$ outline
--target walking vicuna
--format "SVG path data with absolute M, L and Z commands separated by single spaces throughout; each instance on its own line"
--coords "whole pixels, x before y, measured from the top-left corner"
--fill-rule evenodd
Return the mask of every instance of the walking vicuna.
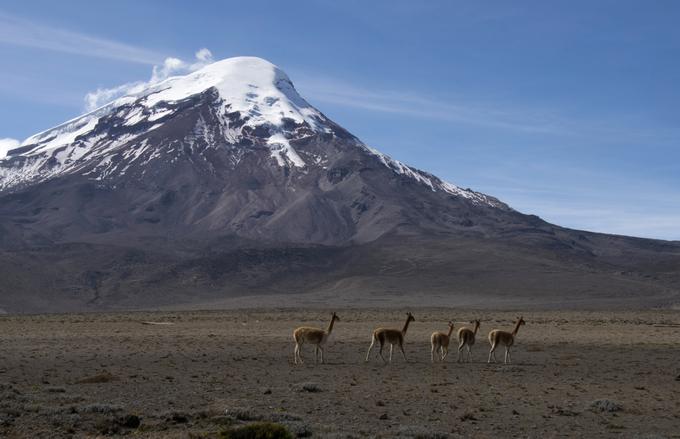
M 410 322 L 415 321 L 413 315 L 408 311 L 405 324 L 402 330 L 395 329 L 379 328 L 375 330 L 372 335 L 372 341 L 367 353 L 366 360 L 367 362 L 369 359 L 371 350 L 377 340 L 380 344 L 380 349 L 379 354 L 383 361 L 387 362 L 384 358 L 382 353 L 384 345 L 386 342 L 390 344 L 389 362 L 391 362 L 394 344 L 398 344 L 405 361 L 407 360 L 403 347 L 404 338 L 406 334 Z
M 471 360 L 471 347 L 474 345 L 477 331 L 478 331 L 481 322 L 477 319 L 471 322 L 475 325 L 473 330 L 465 327 L 458 329 L 458 339 L 459 343 L 458 352 L 458 362 L 460 362 L 464 347 L 467 347 L 467 358 L 469 363 Z
M 431 361 L 434 362 L 435 356 L 436 351 L 442 362 L 448 354 L 448 349 L 451 335 L 454 329 L 454 325 L 450 320 L 448 323 L 449 329 L 448 333 L 440 332 L 439 331 L 432 333 L 431 338 Z
M 511 362 L 510 351 L 511 346 L 513 346 L 515 338 L 518 332 L 520 326 L 526 324 L 522 317 L 518 317 L 514 330 L 510 333 L 505 331 L 494 330 L 489 333 L 489 341 L 491 344 L 491 348 L 488 361 L 490 363 L 493 356 L 493 361 L 496 362 L 495 351 L 499 344 L 505 346 L 505 357 L 504 364 Z
M 318 357 L 320 351 L 321 363 L 324 363 L 323 352 L 323 347 L 326 343 L 333 329 L 335 321 L 341 321 L 334 311 L 328 327 L 326 330 L 320 328 L 310 327 L 300 327 L 294 330 L 293 336 L 296 343 L 294 354 L 294 360 L 295 364 L 298 364 L 298 359 L 302 365 L 303 361 L 300 353 L 301 347 L 304 343 L 315 344 L 315 363 L 318 363 Z

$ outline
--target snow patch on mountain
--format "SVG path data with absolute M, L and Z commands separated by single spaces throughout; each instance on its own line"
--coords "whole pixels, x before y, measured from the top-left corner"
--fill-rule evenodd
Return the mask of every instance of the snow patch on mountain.
M 305 162 L 301 158 L 284 135 L 280 133 L 276 133 L 268 138 L 267 143 L 271 150 L 271 156 L 275 158 L 279 166 L 285 166 L 288 161 L 295 166 L 301 168 L 305 166 Z
M 383 165 L 391 169 L 397 174 L 406 176 L 428 187 L 434 192 L 443 191 L 453 195 L 465 198 L 476 204 L 490 205 L 490 206 L 507 209 L 507 206 L 494 198 L 468 189 L 464 189 L 430 174 L 411 167 L 375 149 L 365 145 L 362 145 L 365 149 L 378 158 Z

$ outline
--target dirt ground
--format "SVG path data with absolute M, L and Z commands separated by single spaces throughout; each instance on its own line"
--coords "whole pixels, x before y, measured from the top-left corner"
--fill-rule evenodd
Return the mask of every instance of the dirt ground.
M 527 325 L 521 328 L 513 352 L 513 365 L 487 364 L 488 331 L 498 328 L 510 330 L 516 313 L 504 312 L 411 308 L 416 320 L 406 333 L 407 364 L 396 350 L 392 364 L 384 364 L 376 355 L 364 363 L 372 329 L 377 326 L 402 327 L 406 310 L 342 309 L 326 350 L 327 364 L 314 365 L 312 347 L 304 347 L 305 365 L 293 365 L 292 329 L 300 325 L 327 326 L 330 310 L 260 310 L 16 316 L 0 316 L 0 437 L 85 437 L 130 435 L 136 437 L 215 437 L 235 426 L 262 420 L 283 424 L 298 437 L 410 437 L 433 438 L 456 437 L 614 437 L 633 438 L 680 437 L 680 311 L 610 312 L 524 312 Z M 444 363 L 431 364 L 429 338 L 432 331 L 445 330 L 447 321 L 462 322 L 479 317 L 482 321 L 471 363 L 457 364 L 455 347 Z

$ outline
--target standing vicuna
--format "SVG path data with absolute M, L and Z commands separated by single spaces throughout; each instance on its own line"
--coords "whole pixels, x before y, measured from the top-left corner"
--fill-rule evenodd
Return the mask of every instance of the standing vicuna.
M 300 327 L 294 330 L 293 336 L 296 343 L 294 354 L 295 358 L 294 359 L 295 364 L 298 364 L 298 359 L 301 364 L 304 363 L 300 353 L 301 347 L 304 343 L 315 344 L 315 363 L 318 363 L 319 350 L 320 351 L 321 363 L 324 363 L 323 354 L 323 345 L 325 345 L 333 329 L 335 321 L 341 321 L 334 311 L 328 327 L 326 330 L 320 328 L 310 327 Z
M 454 328 L 453 322 L 449 321 L 448 324 L 449 329 L 447 333 L 437 331 L 432 333 L 431 338 L 431 361 L 434 362 L 435 356 L 436 351 L 442 362 L 448 354 L 448 349 L 450 338 Z
M 467 346 L 467 358 L 469 363 L 471 360 L 471 348 L 475 342 L 476 335 L 480 325 L 480 321 L 477 319 L 469 323 L 474 323 L 474 329 L 472 330 L 466 327 L 463 327 L 458 330 L 458 339 L 459 343 L 458 352 L 458 362 L 462 361 L 461 360 L 461 355 L 463 355 L 463 348 Z
M 372 335 L 372 341 L 367 353 L 366 360 L 367 362 L 369 359 L 370 353 L 376 341 L 379 341 L 380 345 L 380 349 L 379 354 L 383 361 L 387 362 L 382 355 L 383 347 L 386 342 L 390 344 L 389 362 L 392 361 L 393 348 L 396 343 L 399 347 L 406 362 L 407 361 L 403 346 L 404 339 L 410 322 L 415 321 L 415 319 L 412 314 L 408 312 L 405 324 L 402 330 L 395 329 L 379 328 L 375 330 Z
M 511 346 L 513 346 L 515 338 L 518 332 L 520 326 L 526 324 L 522 317 L 518 317 L 518 318 L 512 333 L 506 332 L 507 331 L 494 330 L 489 333 L 489 341 L 491 345 L 488 362 L 490 363 L 493 356 L 493 361 L 496 362 L 495 351 L 498 345 L 501 344 L 505 346 L 505 357 L 504 364 L 511 362 L 510 351 Z

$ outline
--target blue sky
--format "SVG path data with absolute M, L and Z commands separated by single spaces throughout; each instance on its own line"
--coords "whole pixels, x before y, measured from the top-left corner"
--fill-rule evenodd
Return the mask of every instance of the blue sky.
M 398 1 L 193 2 L 167 1 L 66 2 L 11 0 L 0 3 L 0 138 L 21 139 L 84 112 L 87 93 L 150 78 L 152 68 L 172 56 L 190 63 L 199 49 L 208 48 L 216 59 L 242 55 L 262 56 L 283 68 L 310 102 L 368 144 L 404 162 L 436 174 L 456 184 L 496 196 L 519 210 L 564 226 L 611 233 L 680 240 L 680 1 L 544 1 L 428 2 Z

